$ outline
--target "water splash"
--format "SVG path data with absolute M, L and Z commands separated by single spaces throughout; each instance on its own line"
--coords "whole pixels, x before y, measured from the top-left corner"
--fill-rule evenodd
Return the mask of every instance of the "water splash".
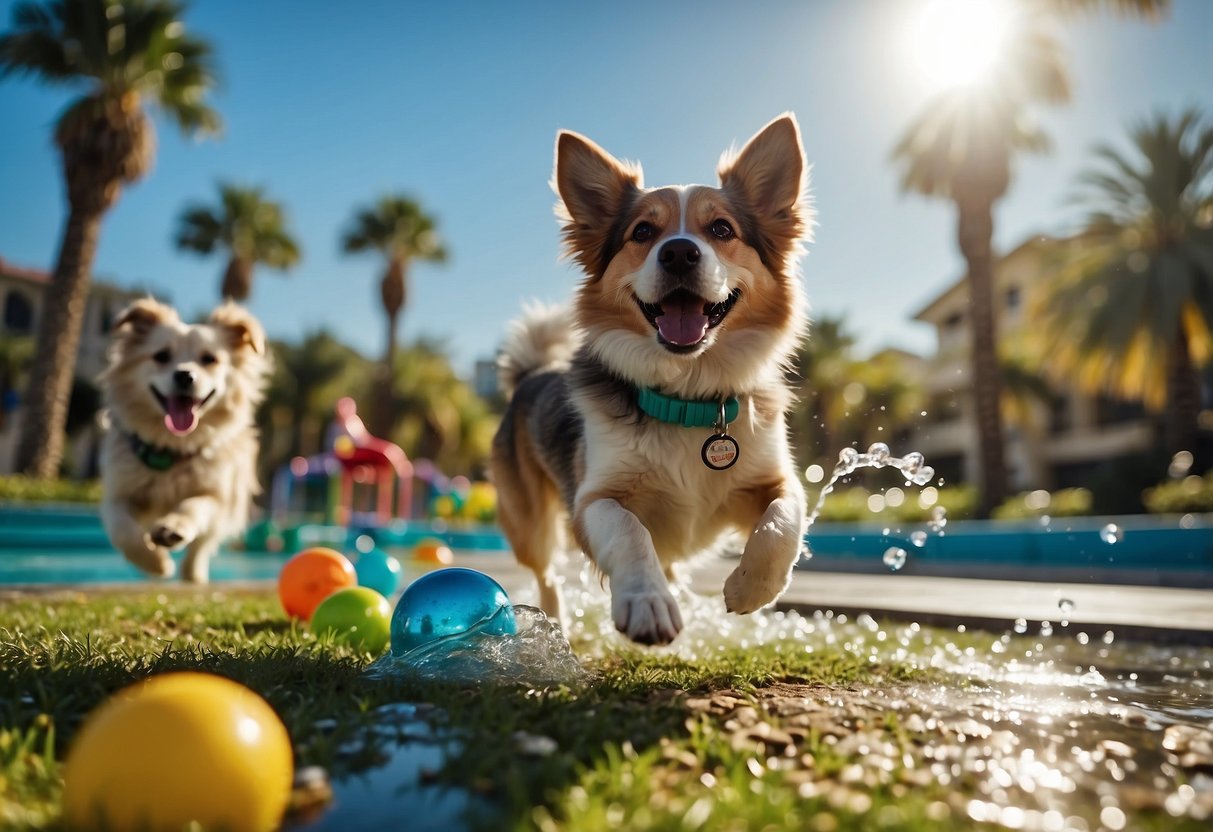
M 935 506 L 932 511 L 930 520 L 927 526 L 935 533 L 942 536 L 948 521 L 946 508 L 942 506 Z
M 525 684 L 537 687 L 574 686 L 587 682 L 591 677 L 580 663 L 558 626 L 550 621 L 542 610 L 526 605 L 501 608 L 466 631 L 438 638 L 399 655 L 387 654 L 371 665 L 366 672 L 372 679 L 399 679 L 504 685 Z M 515 618 L 517 633 L 505 635 L 493 631 L 500 629 L 500 618 L 512 614 Z
M 861 454 L 855 448 L 847 447 L 840 452 L 838 461 L 833 470 L 830 478 L 820 492 L 816 503 L 807 519 L 807 527 L 811 527 L 819 516 L 828 495 L 833 492 L 835 484 L 842 478 L 854 473 L 858 469 L 867 467 L 876 468 L 892 467 L 901 471 L 910 483 L 920 486 L 927 486 L 935 476 L 935 470 L 926 464 L 922 453 L 911 452 L 900 458 L 892 456 L 887 444 L 878 442 L 871 445 L 866 453 Z
M 892 571 L 898 571 L 905 566 L 908 555 L 905 549 L 896 546 L 887 548 L 882 558 L 884 564 Z

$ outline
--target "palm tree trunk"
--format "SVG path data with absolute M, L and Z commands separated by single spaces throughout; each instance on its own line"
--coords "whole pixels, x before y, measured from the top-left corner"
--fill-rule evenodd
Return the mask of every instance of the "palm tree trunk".
M 234 255 L 230 260 L 224 275 L 221 288 L 221 298 L 243 302 L 247 300 L 251 293 L 252 264 Z
M 1000 407 L 1000 370 L 997 358 L 997 322 L 994 306 L 992 247 L 992 200 L 977 198 L 958 201 L 958 244 L 966 261 L 969 286 L 971 337 L 971 376 L 979 444 L 980 478 L 979 516 L 988 517 L 993 509 L 1005 499 L 1007 487 L 1004 436 Z
M 71 207 L 51 283 L 44 294 L 33 363 L 21 421 L 21 441 L 17 456 L 17 470 L 42 479 L 50 479 L 57 475 L 64 448 L 64 428 L 91 277 L 91 270 L 99 237 L 103 211 Z
M 394 369 L 394 364 L 397 347 L 398 319 L 407 302 L 407 293 L 405 263 L 399 258 L 391 258 L 381 282 L 381 300 L 387 319 L 387 337 L 384 362 L 390 374 Z
M 380 436 L 386 437 L 390 432 L 393 421 L 393 411 L 395 396 L 395 363 L 398 344 L 398 330 L 399 316 L 406 303 L 407 287 L 404 261 L 399 258 L 391 258 L 381 281 L 381 299 L 387 320 L 386 341 L 382 368 L 383 382 L 379 387 L 379 401 L 373 406 L 371 415 L 372 431 Z
M 1165 441 L 1167 453 L 1171 455 L 1185 450 L 1198 455 L 1200 395 L 1198 372 L 1192 362 L 1187 334 L 1181 325 L 1168 356 L 1168 382 L 1169 406 L 1166 421 Z M 1197 459 L 1197 470 L 1203 470 L 1208 460 Z

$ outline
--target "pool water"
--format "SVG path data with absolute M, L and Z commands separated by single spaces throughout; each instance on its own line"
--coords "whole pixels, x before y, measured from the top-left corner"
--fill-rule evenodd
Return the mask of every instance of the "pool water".
M 32 505 L 0 505 L 0 586 L 43 584 L 94 584 L 145 581 L 160 582 L 172 580 L 151 578 L 125 560 L 110 544 L 94 506 Z M 438 537 L 456 550 L 502 551 L 504 542 L 495 530 L 479 528 L 449 528 L 437 523 L 400 523 L 373 533 L 384 550 L 400 555 L 420 539 Z M 271 552 L 225 546 L 211 560 L 210 580 L 214 582 L 275 580 L 282 565 L 294 550 Z M 292 530 L 299 549 L 310 546 L 328 546 L 343 551 L 352 550 L 353 540 L 360 531 L 333 526 L 305 525 Z M 174 552 L 173 557 L 179 565 L 184 553 Z

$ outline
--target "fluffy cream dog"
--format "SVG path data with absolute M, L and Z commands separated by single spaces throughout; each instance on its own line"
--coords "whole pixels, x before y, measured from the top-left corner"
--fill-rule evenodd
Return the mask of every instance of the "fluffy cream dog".
M 102 519 L 111 542 L 130 561 L 151 575 L 170 576 L 176 567 L 169 551 L 186 549 L 181 571 L 184 580 L 201 583 L 208 581 L 209 560 L 223 540 L 246 527 L 250 501 L 260 491 L 255 471 L 259 445 L 253 414 L 261 398 L 269 366 L 262 327 L 246 310 L 230 302 L 216 308 L 204 324 L 185 325 L 173 308 L 149 298 L 134 302 L 117 317 L 112 332 L 108 367 L 100 378 L 109 428 L 102 447 L 103 490 Z

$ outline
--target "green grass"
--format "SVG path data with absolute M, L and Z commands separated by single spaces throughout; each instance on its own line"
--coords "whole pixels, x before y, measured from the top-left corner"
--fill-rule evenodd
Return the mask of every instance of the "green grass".
M 362 674 L 371 658 L 314 636 L 284 618 L 273 595 L 173 591 L 165 594 L 25 597 L 0 603 L 0 829 L 56 828 L 60 790 L 60 763 L 84 716 L 113 692 L 150 674 L 187 669 L 213 672 L 241 682 L 264 696 L 284 720 L 293 738 L 298 765 L 322 765 L 337 779 L 379 764 L 392 749 L 392 739 L 372 730 L 376 707 L 404 701 L 437 704 L 444 725 L 466 748 L 432 777 L 482 794 L 481 809 L 469 822 L 487 829 L 852 829 L 937 830 L 973 828 L 963 808 L 974 792 L 970 782 L 944 785 L 925 778 L 920 755 L 926 739 L 862 702 L 861 686 L 893 687 L 924 675 L 905 666 L 873 663 L 838 646 L 805 654 L 750 646 L 694 662 L 636 649 L 593 662 L 594 680 L 583 689 L 531 690 L 525 687 L 477 687 L 369 681 Z M 770 707 L 798 697 L 847 702 L 841 709 L 785 717 Z M 513 734 L 519 732 L 554 739 L 554 752 L 521 754 Z M 1164 816 L 1156 828 L 1186 829 L 1180 821 Z M 1138 828 L 1151 828 L 1154 820 L 1144 814 Z

